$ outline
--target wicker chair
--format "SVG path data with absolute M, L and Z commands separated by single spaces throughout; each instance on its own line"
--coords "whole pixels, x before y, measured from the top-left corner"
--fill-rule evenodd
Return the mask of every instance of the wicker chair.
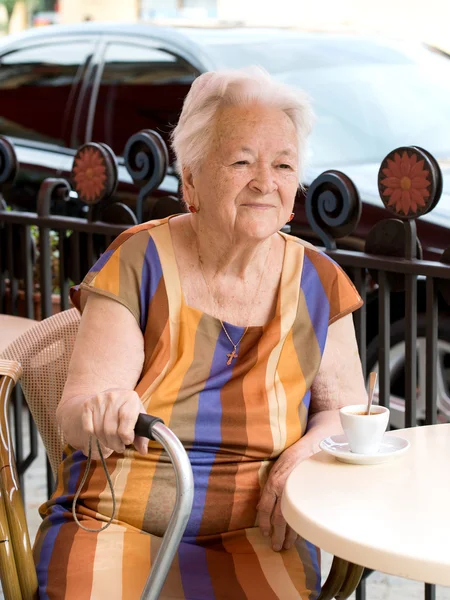
M 13 387 L 21 376 L 21 385 L 33 417 L 41 434 L 52 469 L 55 476 L 61 457 L 64 440 L 58 429 L 55 418 L 56 408 L 62 393 L 70 358 L 80 319 L 77 311 L 72 309 L 42 322 L 25 332 L 3 351 L 0 357 L 0 400 L 2 409 L 0 415 L 0 472 L 1 500 L 0 507 L 1 537 L 0 552 L 0 575 L 5 598 L 32 598 L 36 596 L 37 580 L 22 500 L 18 484 L 8 420 L 8 406 Z
M 0 578 L 6 600 L 30 600 L 37 597 L 37 580 L 23 505 L 18 483 L 8 418 L 9 402 L 14 385 L 20 380 L 23 392 L 44 444 L 54 476 L 57 472 L 65 442 L 56 422 L 56 408 L 61 397 L 80 320 L 77 309 L 70 309 L 42 321 L 24 333 L 0 354 Z M 173 433 L 159 420 L 149 417 L 138 422 L 138 433 L 160 442 L 168 453 L 175 469 L 177 481 L 177 500 L 162 543 L 141 598 L 147 600 L 157 599 L 190 515 L 193 497 L 193 477 L 188 457 L 182 445 Z M 362 568 L 335 558 L 328 578 L 323 587 L 318 600 L 345 599 L 353 592 L 361 576 Z
M 18 483 L 8 418 L 9 402 L 13 388 L 20 378 L 23 392 L 44 444 L 55 477 L 60 463 L 65 440 L 56 422 L 56 408 L 61 397 L 80 320 L 77 309 L 70 309 L 46 319 L 24 333 L 0 354 L 0 578 L 6 600 L 30 600 L 37 597 L 37 579 L 23 505 Z M 187 454 L 179 440 L 159 419 L 141 415 L 135 428 L 139 434 L 158 441 L 168 453 L 176 472 L 177 498 L 166 532 L 141 598 L 147 600 L 157 599 L 186 526 L 191 510 L 193 498 L 193 475 Z

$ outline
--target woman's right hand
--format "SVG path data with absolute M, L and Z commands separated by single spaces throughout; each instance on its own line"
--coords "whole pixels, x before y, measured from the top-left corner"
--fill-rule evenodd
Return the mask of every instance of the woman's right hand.
M 72 447 L 82 450 L 87 457 L 89 446 L 89 440 L 92 435 L 99 440 L 104 458 L 109 456 L 114 452 L 123 453 L 126 446 L 132 444 L 140 454 L 146 455 L 148 450 L 148 439 L 140 436 L 135 436 L 134 428 L 140 413 L 147 413 L 136 391 L 113 388 L 89 396 L 85 395 L 63 400 L 57 408 L 57 419 L 66 440 Z M 97 445 L 92 443 L 92 459 L 99 459 Z

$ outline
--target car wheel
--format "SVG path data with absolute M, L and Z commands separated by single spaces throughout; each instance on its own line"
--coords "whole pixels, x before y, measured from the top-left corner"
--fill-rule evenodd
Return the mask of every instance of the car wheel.
M 404 383 L 405 363 L 405 345 L 404 334 L 406 327 L 405 319 L 393 323 L 391 329 L 389 367 L 391 379 L 390 384 L 390 401 L 391 417 L 390 421 L 392 428 L 405 428 L 405 387 Z M 437 396 L 438 422 L 450 422 L 450 321 L 441 319 L 439 324 L 438 337 L 437 376 Z M 425 424 L 426 404 L 426 317 L 421 313 L 418 317 L 417 338 L 417 424 Z M 367 353 L 367 375 L 372 371 L 378 371 L 378 337 L 375 337 L 368 346 Z M 374 393 L 374 402 L 378 402 L 378 387 Z

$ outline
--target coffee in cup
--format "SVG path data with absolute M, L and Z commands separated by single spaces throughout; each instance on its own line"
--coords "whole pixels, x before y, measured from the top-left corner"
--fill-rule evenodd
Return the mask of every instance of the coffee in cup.
M 389 421 L 389 409 L 377 405 L 371 407 L 370 415 L 367 414 L 367 405 L 350 405 L 340 409 L 340 418 L 342 426 L 352 452 L 360 454 L 374 454 L 378 452 Z

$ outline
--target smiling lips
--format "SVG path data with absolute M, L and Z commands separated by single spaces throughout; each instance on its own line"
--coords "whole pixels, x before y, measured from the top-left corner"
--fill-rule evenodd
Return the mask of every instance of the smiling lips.
M 261 210 L 273 208 L 275 207 L 273 205 L 269 205 L 254 203 L 247 203 L 240 206 L 242 206 L 257 209 Z

